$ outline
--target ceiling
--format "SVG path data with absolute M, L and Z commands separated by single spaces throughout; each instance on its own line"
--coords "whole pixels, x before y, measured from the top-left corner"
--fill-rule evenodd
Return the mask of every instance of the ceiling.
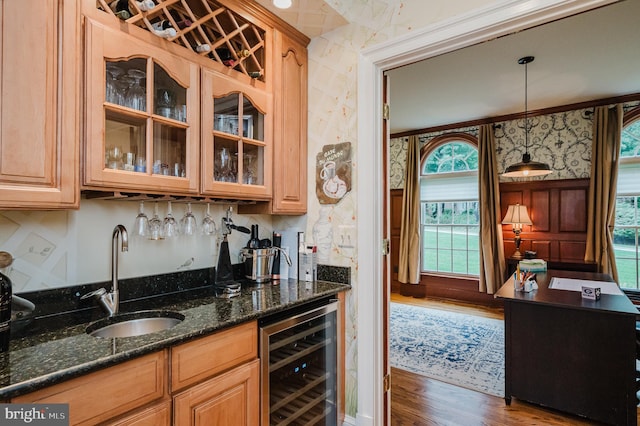
M 395 133 L 523 112 L 525 93 L 525 66 L 517 63 L 519 58 L 530 55 L 536 59 L 528 65 L 528 111 L 630 94 L 640 93 L 640 0 L 627 0 L 527 30 L 389 71 L 390 81 L 390 131 Z
M 273 6 L 272 0 L 256 0 L 256 2 L 270 11 L 274 14 L 282 19 L 310 38 L 313 38 L 348 23 L 346 19 L 336 11 L 323 0 L 293 0 L 291 8 L 285 9 L 280 9 Z
M 626 0 L 578 15 L 388 71 L 390 78 L 391 134 L 523 112 L 525 91 L 524 66 L 517 63 L 519 58 L 530 55 L 536 59 L 528 65 L 528 111 L 630 94 L 640 93 L 640 26 L 637 21 L 640 14 L 640 0 Z M 349 23 L 323 0 L 293 0 L 292 8 L 285 10 L 275 8 L 269 0 L 255 0 L 311 38 Z

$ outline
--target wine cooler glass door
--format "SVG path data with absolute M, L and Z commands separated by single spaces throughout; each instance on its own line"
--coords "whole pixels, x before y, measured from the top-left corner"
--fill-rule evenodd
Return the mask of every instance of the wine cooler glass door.
M 338 398 L 337 391 L 337 301 L 263 327 L 261 331 L 261 346 L 263 366 L 262 424 L 279 425 L 335 425 L 337 421 Z

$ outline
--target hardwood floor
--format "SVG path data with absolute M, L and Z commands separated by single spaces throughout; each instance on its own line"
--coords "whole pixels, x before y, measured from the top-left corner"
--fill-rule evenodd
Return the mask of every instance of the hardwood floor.
M 510 407 L 505 404 L 504 399 L 459 387 L 397 369 L 391 368 L 391 424 L 398 426 L 413 425 L 417 426 L 440 425 L 459 425 L 463 426 L 482 425 L 500 426 L 505 425 L 598 425 L 596 423 L 555 411 L 513 399 Z M 484 308 L 473 305 L 407 297 L 392 293 L 391 298 L 392 302 L 409 304 L 466 313 L 499 319 L 503 319 L 502 308 Z

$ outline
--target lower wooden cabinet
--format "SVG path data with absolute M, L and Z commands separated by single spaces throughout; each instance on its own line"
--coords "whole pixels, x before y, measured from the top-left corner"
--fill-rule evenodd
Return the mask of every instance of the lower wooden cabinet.
M 260 361 L 256 359 L 221 375 L 194 386 L 174 396 L 174 424 L 182 426 L 191 425 L 196 426 L 219 425 L 250 426 L 259 424 L 259 411 Z
M 30 393 L 11 399 L 12 403 L 69 403 L 70 425 L 88 425 L 103 424 L 123 426 L 214 425 L 253 426 L 259 424 L 260 373 L 257 344 L 257 323 L 253 321 L 235 326 L 207 336 L 156 352 Z

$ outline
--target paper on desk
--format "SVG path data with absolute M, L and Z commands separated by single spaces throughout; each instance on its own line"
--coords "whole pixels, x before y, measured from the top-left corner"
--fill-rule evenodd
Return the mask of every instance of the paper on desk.
M 622 295 L 624 294 L 620 289 L 615 282 L 599 281 L 585 280 L 565 278 L 553 277 L 548 288 L 561 290 L 582 291 L 582 286 L 599 287 L 602 294 Z

